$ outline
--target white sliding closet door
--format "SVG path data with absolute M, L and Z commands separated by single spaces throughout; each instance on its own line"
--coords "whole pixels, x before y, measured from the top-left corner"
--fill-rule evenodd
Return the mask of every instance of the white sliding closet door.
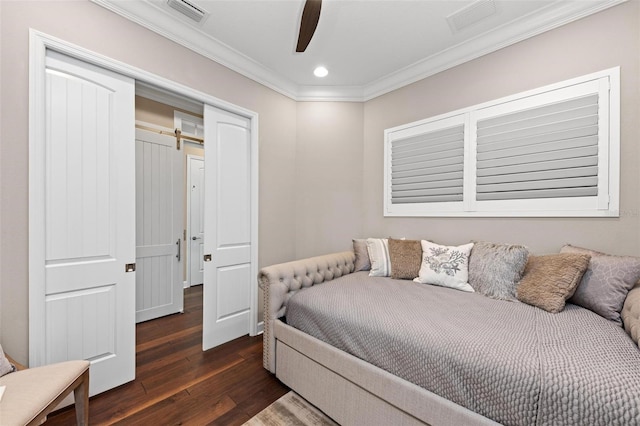
M 252 265 L 252 158 L 250 120 L 205 104 L 204 114 L 205 130 L 205 158 L 204 259 L 203 348 L 208 349 L 249 333 L 251 317 L 251 287 L 258 284 Z
M 30 217 L 30 365 L 34 366 L 74 359 L 86 359 L 91 361 L 90 395 L 94 395 L 132 380 L 135 374 L 135 257 L 134 80 L 55 52 L 47 52 L 43 107 L 45 127 L 42 137 L 31 145 Z
M 137 129 L 136 134 L 136 306 L 136 321 L 140 322 L 183 311 L 182 248 L 183 210 L 183 165 L 181 152 L 177 149 L 175 137 Z

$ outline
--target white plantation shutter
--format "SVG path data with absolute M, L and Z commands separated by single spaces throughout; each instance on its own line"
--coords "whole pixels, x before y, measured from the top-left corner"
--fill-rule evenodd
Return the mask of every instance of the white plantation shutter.
M 598 146 L 599 138 L 598 93 L 538 107 L 493 118 L 477 121 L 476 200 L 508 200 L 538 198 L 598 196 Z
M 415 136 L 393 141 L 391 145 L 391 199 L 394 204 L 413 203 L 424 203 L 462 201 L 463 197 L 464 130 L 463 124 L 453 127 L 426 132 Z
M 474 106 L 432 118 L 385 130 L 385 216 L 556 216 L 619 216 L 620 136 L 620 90 L 619 67 Z

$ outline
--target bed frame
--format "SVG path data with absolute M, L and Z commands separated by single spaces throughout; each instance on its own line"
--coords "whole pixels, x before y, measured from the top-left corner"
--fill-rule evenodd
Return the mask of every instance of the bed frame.
M 342 425 L 432 425 L 436 426 L 481 425 L 498 425 L 491 420 L 368 363 L 285 324 L 281 319 L 286 316 L 286 307 L 289 299 L 296 291 L 354 272 L 355 254 L 348 251 L 270 266 L 262 269 L 259 275 L 259 281 L 264 297 L 264 340 L 263 359 L 264 367 L 273 373 L 286 385 Z

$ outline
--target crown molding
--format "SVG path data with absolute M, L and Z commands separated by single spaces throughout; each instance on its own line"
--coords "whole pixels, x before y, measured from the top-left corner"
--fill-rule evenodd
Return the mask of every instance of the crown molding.
M 203 32 L 166 11 L 146 1 L 91 0 L 92 2 L 144 27 L 275 91 L 296 101 L 341 101 L 360 102 L 367 101 L 443 71 L 500 49 L 622 3 L 628 0 L 582 1 L 560 1 L 511 23 L 498 27 L 432 56 L 362 86 L 311 86 L 299 85 Z
M 363 92 L 363 100 L 367 101 L 456 66 L 538 35 L 625 2 L 628 0 L 610 0 L 603 2 L 581 1 L 563 2 L 560 8 L 556 6 L 546 8 L 528 15 L 518 20 L 492 30 L 397 71 L 365 86 Z
M 246 77 L 290 98 L 295 99 L 297 94 L 298 86 L 294 83 L 232 48 L 178 18 L 174 15 L 145 1 L 91 0 L 90 1 L 148 29 Z M 145 19 L 139 17 L 144 15 Z
M 354 102 L 362 102 L 364 99 L 364 90 L 363 86 L 311 86 L 299 85 L 298 90 L 295 100 L 300 101 L 331 101 Z

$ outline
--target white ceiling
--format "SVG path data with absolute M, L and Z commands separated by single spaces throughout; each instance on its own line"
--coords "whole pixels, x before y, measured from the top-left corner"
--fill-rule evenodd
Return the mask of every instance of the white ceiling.
M 296 100 L 367 100 L 446 69 L 620 3 L 624 0 L 336 0 L 323 0 L 319 25 L 305 53 L 296 53 L 295 48 L 304 0 L 186 0 L 207 13 L 202 22 L 196 23 L 168 6 L 166 0 L 92 0 L 97 3 Z M 493 13 L 461 29 L 454 29 L 446 17 L 474 6 Z M 330 72 L 323 80 L 315 77 L 312 72 L 317 65 L 324 65 Z

